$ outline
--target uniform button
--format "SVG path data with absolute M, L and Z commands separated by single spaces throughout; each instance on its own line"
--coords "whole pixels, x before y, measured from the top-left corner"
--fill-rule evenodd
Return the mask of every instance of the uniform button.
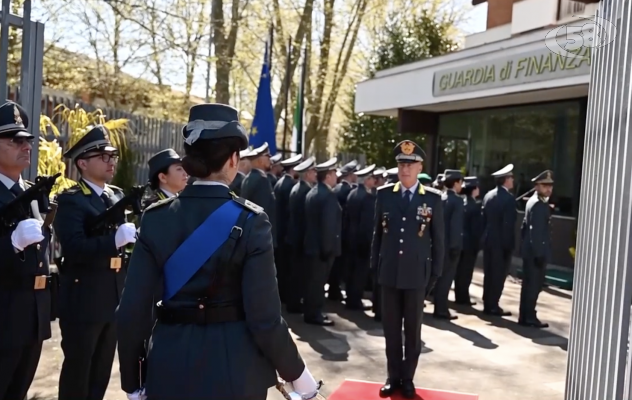
M 403 216 L 402 221 L 406 221 L 406 218 L 404 217 Z
M 77 283 L 79 282 L 79 279 L 75 279 L 74 282 Z
M 44 267 L 43 266 L 43 262 L 40 262 L 39 265 L 40 268 Z
M 199 304 L 198 308 L 199 306 L 199 309 L 203 309 L 206 307 L 202 304 Z
M 120 268 L 117 268 L 116 271 L 116 273 L 119 273 L 120 272 Z
M 403 239 L 400 239 L 400 243 L 403 243 Z
M 403 254 L 403 251 L 400 250 L 399 253 L 400 255 Z
M 401 232 L 404 232 L 404 228 L 401 228 Z
M 36 249 L 39 250 L 40 250 L 41 246 L 40 244 L 37 244 Z

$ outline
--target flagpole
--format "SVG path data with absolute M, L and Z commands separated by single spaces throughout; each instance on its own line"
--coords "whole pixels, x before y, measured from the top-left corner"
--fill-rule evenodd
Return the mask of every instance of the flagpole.
M 297 141 L 297 151 L 301 154 L 305 154 L 305 149 L 303 149 L 304 137 L 305 132 L 304 125 L 304 111 L 305 107 L 304 100 L 304 89 L 306 77 L 307 63 L 307 59 L 308 55 L 307 51 L 309 46 L 306 45 L 304 49 L 303 61 L 302 66 L 301 76 L 299 86 L 299 95 L 300 99 L 299 99 L 301 107 L 300 112 L 300 126 L 299 124 L 300 132 L 298 132 Z
M 274 42 L 274 26 L 275 25 L 271 24 L 269 30 L 268 58 L 267 62 L 269 71 L 271 74 L 272 68 L 273 46 Z
M 291 36 L 288 40 L 286 63 L 285 87 L 284 116 L 283 145 L 282 147 L 284 155 L 284 157 L 287 150 L 286 146 L 287 140 L 288 118 L 288 101 L 289 97 L 291 80 L 290 71 L 291 67 L 292 47 L 292 40 Z

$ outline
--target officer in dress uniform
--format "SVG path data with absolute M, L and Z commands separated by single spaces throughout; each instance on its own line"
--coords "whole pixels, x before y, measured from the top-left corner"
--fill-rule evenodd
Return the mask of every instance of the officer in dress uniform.
M 535 183 L 535 192 L 527 202 L 522 228 L 521 253 L 523 261 L 523 277 L 521 290 L 519 324 L 539 328 L 546 328 L 549 324 L 541 322 L 537 317 L 536 308 L 538 296 L 545 282 L 547 264 L 550 260 L 551 254 L 551 233 L 550 228 L 551 208 L 548 201 L 552 193 L 554 181 L 552 171 L 546 170 L 531 180 Z
M 353 310 L 366 310 L 362 300 L 365 287 L 369 276 L 371 247 L 375 201 L 373 190 L 375 183 L 373 172 L 375 163 L 354 173 L 359 181 L 359 185 L 350 192 L 346 203 L 348 219 L 349 241 L 348 239 L 349 265 L 350 269 L 347 284 L 347 291 L 346 308 Z
M 398 169 L 399 168 L 395 167 L 386 170 L 383 176 L 387 183 L 397 183 L 399 179 L 398 176 Z
M 239 196 L 241 193 L 241 187 L 244 179 L 251 169 L 250 159 L 248 158 L 250 153 L 249 148 L 239 152 L 240 157 L 239 168 L 236 175 L 234 179 L 229 186 L 232 191 Z
M 379 167 L 375 169 L 374 168 L 373 175 L 375 179 L 375 185 L 372 191 L 373 191 L 374 195 L 377 191 L 377 188 L 385 184 L 386 181 L 383 175 L 386 170 L 384 167 Z
M 444 258 L 444 265 L 442 275 L 438 280 L 434 290 L 434 318 L 453 320 L 458 317 L 451 314 L 448 308 L 448 298 L 450 289 L 454 280 L 459 259 L 463 245 L 464 206 L 463 199 L 459 196 L 463 180 L 463 176 L 460 170 L 453 170 L 449 169 L 444 171 L 444 185 L 446 189 L 443 198 L 444 204 L 443 204 L 445 228 L 445 244 L 446 252 Z
M 481 245 L 480 243 L 483 231 L 483 224 L 481 212 L 481 203 L 478 199 L 479 192 L 478 183 L 478 177 L 464 177 L 464 186 L 461 192 L 464 198 L 464 207 L 465 205 L 463 232 L 463 247 L 457 268 L 454 291 L 456 304 L 471 306 L 476 304 L 470 299 L 469 289 L 472 279 L 477 258 Z
M 432 184 L 433 187 L 439 190 L 444 191 L 445 187 L 444 186 L 444 181 L 445 175 L 443 174 L 438 174 L 435 180 Z
M 417 176 L 422 170 L 424 151 L 415 143 L 405 139 L 394 148 L 395 158 L 398 164 L 399 183 L 383 185 L 378 189 L 374 222 L 371 262 L 373 269 L 378 271 L 382 300 L 382 321 L 386 347 L 388 378 L 385 384 L 380 390 L 380 396 L 389 397 L 399 388 L 405 398 L 415 398 L 413 379 L 422 348 L 421 332 L 424 298 L 441 274 L 444 254 L 444 226 L 441 194 L 438 190 L 420 185 Z M 404 343 L 402 343 L 402 320 L 404 329 Z
M 283 318 L 277 290 L 270 223 L 262 208 L 230 192 L 228 185 L 236 176 L 240 150 L 247 146 L 246 132 L 239 122 L 237 109 L 221 104 L 201 104 L 191 108 L 189 122 L 183 129 L 185 155 L 183 165 L 187 172 L 198 179 L 193 185 L 187 186 L 179 196 L 161 201 L 148 208 L 143 216 L 138 241 L 135 245 L 125 290 L 117 313 L 121 386 L 131 399 L 165 400 L 180 399 L 235 400 L 266 399 L 268 388 L 277 384 L 277 371 L 283 379 L 293 382 L 298 395 L 310 398 L 317 390 L 317 385 L 299 354 Z M 153 298 L 152 287 L 163 282 L 165 289 L 146 362 L 146 376 L 142 375 L 143 342 L 152 328 L 137 322 L 146 320 L 151 310 L 145 305 Z
M 291 252 L 288 247 L 287 240 L 288 228 L 290 215 L 289 202 L 290 193 L 298 177 L 293 168 L 299 164 L 302 160 L 303 156 L 298 154 L 280 162 L 280 164 L 283 169 L 283 176 L 279 179 L 274 187 L 274 191 L 276 203 L 277 229 L 277 235 L 278 243 L 275 252 L 275 262 L 277 269 L 277 276 L 279 287 L 279 292 L 282 303 L 286 303 L 291 282 L 290 277 L 290 265 Z
M 14 228 L 2 227 L 2 235 L 0 239 L 0 345 L 0 400 L 21 400 L 25 397 L 34 377 L 40 357 L 43 341 L 51 337 L 51 297 L 49 279 L 48 249 L 50 238 L 50 229 L 42 225 L 34 210 L 26 209 L 23 215 L 15 215 L 16 219 L 23 218 Z M 27 131 L 29 120 L 25 110 L 19 105 L 10 101 L 0 106 L 0 210 L 33 183 L 22 180 L 21 174 L 24 169 L 30 166 L 31 154 L 34 137 Z
M 356 170 L 358 166 L 357 160 L 353 160 L 339 168 L 335 175 L 340 179 L 338 184 L 336 184 L 333 190 L 337 198 L 342 210 L 342 253 L 336 259 L 330 273 L 328 281 L 329 286 L 327 299 L 334 301 L 342 301 L 343 299 L 341 288 L 343 282 L 347 271 L 349 262 L 348 257 L 348 218 L 346 208 L 347 199 L 355 181 L 355 177 L 353 174 Z
M 497 316 L 508 316 L 512 314 L 502 309 L 499 304 L 506 278 L 508 274 L 515 244 L 515 226 L 517 214 L 514 196 L 509 192 L 513 187 L 513 164 L 509 164 L 491 175 L 496 179 L 497 187 L 489 191 L 484 197 L 482 207 L 484 230 L 483 248 L 484 256 L 484 292 L 483 297 L 485 314 Z
M 336 180 L 335 164 L 337 160 L 335 157 L 323 163 L 315 166 L 318 182 L 306 196 L 305 205 L 306 214 L 305 239 L 304 245 L 305 249 L 308 285 L 304 299 L 304 321 L 309 324 L 325 326 L 330 326 L 334 324 L 328 317 L 323 314 L 324 298 L 324 288 L 335 258 L 341 255 L 342 209 L 333 190 Z
M 299 181 L 292 187 L 289 199 L 289 220 L 287 236 L 287 241 L 290 251 L 291 256 L 290 269 L 291 283 L 288 294 L 288 301 L 285 307 L 289 313 L 302 313 L 302 301 L 306 286 L 306 261 L 304 245 L 306 230 L 306 218 L 305 201 L 307 194 L 316 183 L 315 159 L 311 157 L 294 167 L 294 171 L 298 173 L 300 177 Z
M 277 182 L 281 175 L 282 169 L 281 161 L 283 156 L 281 152 L 270 157 L 270 169 L 267 173 L 271 186 L 274 188 Z
M 266 173 L 270 166 L 270 156 L 268 143 L 264 143 L 263 145 L 251 151 L 248 156 L 251 161 L 252 168 L 250 172 L 244 179 L 241 189 L 241 196 L 264 208 L 267 215 L 272 226 L 273 244 L 276 249 L 278 242 L 277 231 L 276 202 L 274 192 Z
M 160 200 L 175 196 L 178 193 L 187 185 L 188 176 L 182 167 L 181 158 L 174 149 L 166 149 L 157 153 L 149 159 L 148 163 L 149 167 L 149 185 L 153 193 L 144 203 L 144 208 Z
M 59 323 L 62 339 L 61 345 L 64 355 L 59 384 L 59 400 L 103 400 L 109 381 L 116 347 L 115 310 L 119 302 L 126 276 L 119 249 L 135 241 L 136 229 L 134 225 L 123 220 L 115 222 L 118 228 L 95 231 L 87 230 L 89 220 L 104 212 L 124 196 L 122 189 L 105 183 L 112 179 L 119 151 L 110 144 L 108 128 L 98 125 L 93 128 L 65 153 L 64 157 L 72 160 L 81 176 L 78 184 L 60 194 L 57 199 L 58 208 L 54 226 L 62 250 L 63 260 L 60 270 L 60 310 Z

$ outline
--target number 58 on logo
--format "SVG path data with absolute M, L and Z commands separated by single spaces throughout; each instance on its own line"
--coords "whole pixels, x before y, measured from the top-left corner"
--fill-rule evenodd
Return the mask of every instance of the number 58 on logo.
M 617 29 L 615 25 L 609 21 L 596 16 L 572 16 L 579 19 L 578 21 L 557 27 L 548 32 L 545 38 L 545 44 L 550 51 L 564 57 L 576 57 L 581 48 L 601 48 L 611 43 L 616 37 L 617 33 Z

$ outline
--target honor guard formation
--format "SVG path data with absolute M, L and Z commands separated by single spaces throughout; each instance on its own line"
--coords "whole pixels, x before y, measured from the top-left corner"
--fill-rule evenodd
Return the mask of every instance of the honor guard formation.
M 267 143 L 251 149 L 237 110 L 224 104 L 201 104 L 190 108 L 189 121 L 183 128 L 184 154 L 166 148 L 148 159 L 149 183 L 125 191 L 111 184 L 119 156 L 106 126 L 93 126 L 62 155 L 78 172 L 77 184 L 50 199 L 57 176 L 39 176 L 31 183 L 20 177 L 29 166 L 34 137 L 28 133 L 29 117 L 21 106 L 9 101 L 0 107 L 0 325 L 0 400 L 23 400 L 33 380 L 45 340 L 51 338 L 51 321 L 59 320 L 63 358 L 59 379 L 58 400 L 104 400 L 118 346 L 121 386 L 129 399 L 170 400 L 264 400 L 270 387 L 276 387 L 289 400 L 318 398 L 320 386 L 298 351 L 281 312 L 300 314 L 307 325 L 334 326 L 326 311 L 326 301 L 341 302 L 352 312 L 370 312 L 383 326 L 387 360 L 386 381 L 378 393 L 385 398 L 399 391 L 404 398 L 415 398 L 414 378 L 422 350 L 421 331 L 426 299 L 434 302 L 433 318 L 454 320 L 448 300 L 452 286 L 456 305 L 472 307 L 469 291 L 476 262 L 482 249 L 484 276 L 484 313 L 498 317 L 510 315 L 500 304 L 515 247 L 516 205 L 511 164 L 492 174 L 497 185 L 480 199 L 479 178 L 450 168 L 433 178 L 424 171 L 425 152 L 414 141 L 402 140 L 393 149 L 393 169 L 351 162 L 294 155 L 271 154 Z M 535 177 L 522 224 L 519 253 L 524 261 L 519 324 L 537 328 L 549 326 L 537 318 L 536 306 L 551 253 L 550 227 L 553 172 L 548 170 Z M 49 245 L 53 233 L 63 254 L 49 270 Z

